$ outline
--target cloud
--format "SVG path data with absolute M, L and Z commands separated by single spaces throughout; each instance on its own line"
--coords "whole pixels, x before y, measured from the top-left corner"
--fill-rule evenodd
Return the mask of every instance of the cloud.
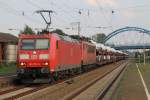
M 85 2 L 92 6 L 97 6 L 97 2 L 98 2 L 102 5 L 105 6 L 109 6 L 107 5 L 112 6 L 116 6 L 117 4 L 117 0 L 84 0 Z

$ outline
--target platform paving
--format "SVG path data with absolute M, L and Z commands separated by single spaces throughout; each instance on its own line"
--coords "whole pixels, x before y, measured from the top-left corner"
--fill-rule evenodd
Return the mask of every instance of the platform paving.
M 139 74 L 138 69 L 136 65 L 136 63 L 132 62 L 130 62 L 120 82 L 118 85 L 118 86 L 114 92 L 112 96 L 112 99 L 110 100 L 148 100 L 145 90 L 145 89 L 141 80 L 141 78 Z M 144 83 L 146 83 L 150 85 L 149 83 L 147 83 L 148 82 L 150 82 L 150 78 L 148 79 L 148 76 L 150 76 L 150 72 L 150 68 L 145 68 L 147 69 L 143 68 L 145 69 L 142 68 L 143 71 L 141 71 L 141 67 L 138 63 L 139 67 L 139 68 L 142 74 L 143 73 L 145 73 L 144 76 L 145 74 L 144 81 L 145 81 L 145 78 L 146 76 L 147 78 L 148 81 L 147 82 Z M 146 73 L 144 72 L 149 72 L 149 74 Z M 149 71 L 147 71 L 148 69 Z
M 138 64 L 139 68 L 141 72 L 146 85 L 149 93 L 150 93 L 150 63 L 145 63 L 147 64 L 140 63 L 142 64 Z

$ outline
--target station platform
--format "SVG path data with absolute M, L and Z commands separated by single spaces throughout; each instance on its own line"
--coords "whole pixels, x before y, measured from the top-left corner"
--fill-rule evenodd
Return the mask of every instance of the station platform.
M 111 98 L 111 100 L 150 100 L 150 93 L 149 95 L 150 91 L 150 64 L 146 63 L 147 64 L 140 63 L 130 62 L 128 65 L 128 66 L 121 80 L 118 84 L 118 85 Z

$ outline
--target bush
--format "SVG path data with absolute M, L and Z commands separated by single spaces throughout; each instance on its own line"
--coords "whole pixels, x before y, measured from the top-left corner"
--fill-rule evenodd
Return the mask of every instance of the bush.
M 16 63 L 1 63 L 0 66 L 0 73 L 12 73 L 16 71 Z

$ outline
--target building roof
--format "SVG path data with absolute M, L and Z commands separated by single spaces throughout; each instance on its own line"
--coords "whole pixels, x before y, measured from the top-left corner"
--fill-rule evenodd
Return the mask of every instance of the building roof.
M 13 35 L 8 33 L 4 33 L 0 32 L 0 42 L 7 43 L 17 43 L 18 42 L 18 38 L 17 37 Z

